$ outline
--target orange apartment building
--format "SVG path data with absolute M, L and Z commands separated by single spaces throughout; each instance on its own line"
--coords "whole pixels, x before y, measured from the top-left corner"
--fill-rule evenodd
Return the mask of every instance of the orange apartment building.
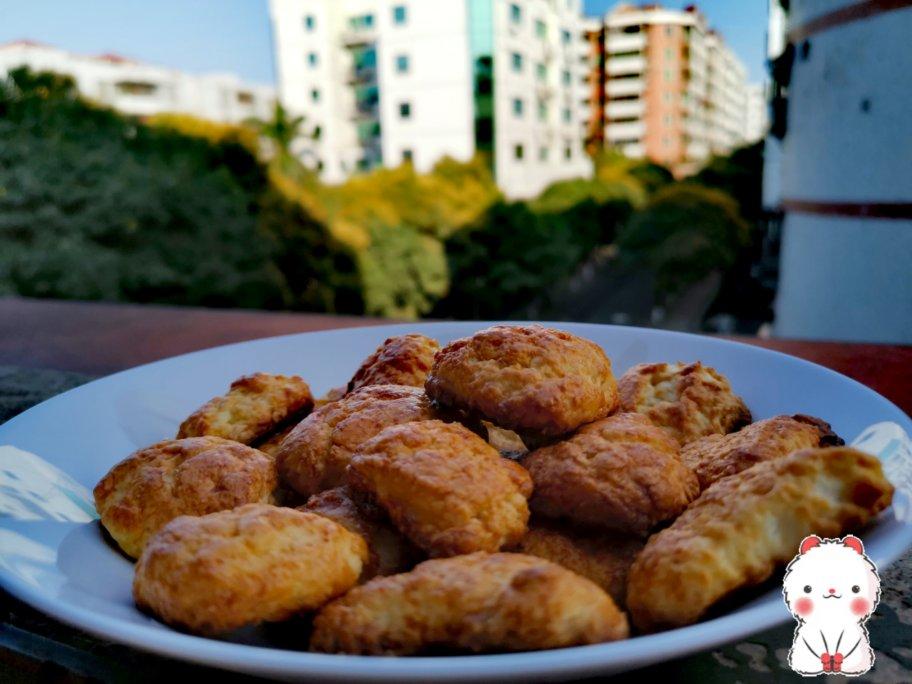
M 646 158 L 671 168 L 676 175 L 685 175 L 694 171 L 713 154 L 724 154 L 747 141 L 749 96 L 745 67 L 719 36 L 707 26 L 706 19 L 694 5 L 682 11 L 667 9 L 657 5 L 619 5 L 587 32 L 590 56 L 590 116 L 587 127 L 587 146 L 592 153 L 603 147 L 613 148 L 632 158 Z

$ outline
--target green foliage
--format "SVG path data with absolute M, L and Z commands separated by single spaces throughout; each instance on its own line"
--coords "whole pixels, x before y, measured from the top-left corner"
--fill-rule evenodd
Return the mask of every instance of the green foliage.
M 447 290 L 447 265 L 442 243 L 436 239 L 408 226 L 393 228 L 382 226 L 372 226 L 370 230 L 370 246 L 357 255 L 364 287 L 366 313 L 408 319 L 428 313 L 434 304 Z
M 726 192 L 737 201 L 742 215 L 749 220 L 755 220 L 761 215 L 762 201 L 763 141 L 736 149 L 730 155 L 713 157 L 706 166 L 688 180 L 699 184 Z
M 497 203 L 473 226 L 454 235 L 446 244 L 451 280 L 450 291 L 434 311 L 434 315 L 461 318 L 494 318 L 520 315 L 532 300 L 546 300 L 554 285 L 572 275 L 594 248 L 611 241 L 618 226 L 631 213 L 628 201 L 615 199 L 599 203 L 580 191 L 583 184 L 572 182 L 564 188 L 566 195 L 586 198 L 575 203 L 561 196 L 563 191 L 553 188 L 542 203 Z
M 212 144 L 163 129 L 151 128 L 78 100 L 69 79 L 17 69 L 0 91 L 0 274 L 3 290 L 31 296 L 163 302 L 217 306 L 276 307 L 286 304 L 285 280 L 271 260 L 273 245 L 257 229 L 252 192 L 265 181 L 261 169 L 249 152 L 237 143 Z
M 703 278 L 713 271 L 729 268 L 735 263 L 739 252 L 749 241 L 749 228 L 738 212 L 738 205 L 731 197 L 722 192 L 692 184 L 675 184 L 660 190 L 628 223 L 619 233 L 618 244 L 622 253 L 630 260 L 646 265 L 656 274 L 658 293 L 665 295 L 673 294 Z

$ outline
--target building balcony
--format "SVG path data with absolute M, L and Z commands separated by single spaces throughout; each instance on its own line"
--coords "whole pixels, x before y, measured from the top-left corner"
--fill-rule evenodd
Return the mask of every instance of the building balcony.
M 609 58 L 607 62 L 607 74 L 612 75 L 639 74 L 644 72 L 646 68 L 646 59 L 641 56 Z
M 633 101 L 609 102 L 606 109 L 609 119 L 635 117 L 640 117 L 644 114 L 645 108 L 645 103 L 641 100 Z
M 609 96 L 620 96 L 640 94 L 645 91 L 645 80 L 642 78 L 632 78 L 628 79 L 610 79 L 607 84 L 606 91 Z
M 377 31 L 373 28 L 364 27 L 356 29 L 349 28 L 341 32 L 340 37 L 342 44 L 347 47 L 352 47 L 374 43 L 377 39 Z
M 639 143 L 633 144 L 623 144 L 619 146 L 621 152 L 627 157 L 637 159 L 644 158 L 646 153 L 644 144 Z
M 612 142 L 621 140 L 642 139 L 645 135 L 645 123 L 641 121 L 617 123 L 609 123 L 606 127 L 606 133 L 608 140 Z
M 354 85 L 361 84 L 376 83 L 377 79 L 377 71 L 375 66 L 352 66 L 349 70 L 347 77 L 347 82 Z
M 646 45 L 646 36 L 643 32 L 638 34 L 618 34 L 620 35 L 611 34 L 606 39 L 608 53 L 624 52 L 644 49 Z

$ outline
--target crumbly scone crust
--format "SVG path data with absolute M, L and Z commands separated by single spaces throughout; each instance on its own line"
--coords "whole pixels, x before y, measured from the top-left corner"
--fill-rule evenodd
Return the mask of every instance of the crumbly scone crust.
M 626 618 L 605 592 L 588 580 L 545 560 L 516 553 L 480 553 L 426 561 L 407 573 L 372 580 L 326 606 L 315 618 L 311 649 L 331 653 L 405 655 L 419 652 L 429 647 L 444 646 L 479 652 L 495 650 L 518 651 L 597 643 L 625 638 L 629 632 Z
M 209 435 L 222 437 L 246 444 L 252 444 L 296 416 L 302 417 L 314 407 L 314 400 L 308 385 L 301 377 L 256 373 L 235 380 L 226 394 L 211 399 L 182 422 L 177 433 L 177 439 Z
M 694 471 L 700 482 L 701 491 L 718 480 L 746 469 L 757 463 L 781 457 L 804 448 L 841 444 L 842 440 L 835 436 L 829 425 L 820 419 L 798 415 L 793 416 L 782 415 L 752 423 L 736 432 L 725 435 L 712 435 L 689 442 L 682 448 L 681 455 L 683 462 Z
M 527 499 L 533 487 L 529 475 L 520 465 L 501 457 L 497 451 L 477 435 L 461 425 L 434 420 L 409 423 L 389 427 L 363 445 L 351 460 L 348 476 L 349 485 L 356 495 L 382 507 L 399 530 L 431 556 L 448 556 L 480 551 L 493 551 L 517 542 L 525 532 L 529 514 Z
M 113 467 L 94 488 L 95 505 L 104 526 L 128 556 L 137 557 L 150 537 L 169 521 L 181 515 L 200 515 L 233 508 L 250 503 L 271 502 L 277 483 L 275 464 L 266 454 L 245 445 L 218 437 L 207 436 L 163 441 L 136 452 Z
M 552 518 L 563 518 L 585 524 L 598 526 L 629 534 L 644 535 L 657 524 L 676 517 L 699 494 L 696 476 L 680 460 L 678 443 L 665 431 L 656 427 L 642 414 L 622 413 L 585 425 L 569 439 L 531 452 L 522 462 L 531 475 L 535 486 L 530 505 L 536 513 Z
M 615 411 L 618 405 L 618 393 L 610 362 L 601 347 L 592 342 L 563 331 L 535 325 L 497 325 L 450 343 L 439 351 L 425 385 L 428 396 L 437 403 L 476 413 L 501 427 L 515 431 L 524 437 L 530 434 L 551 437 L 567 433 L 584 423 L 599 419 Z
M 389 425 L 434 418 L 435 414 L 430 403 L 420 388 L 398 385 L 370 385 L 355 391 L 338 400 L 324 405 L 309 415 L 292 430 L 277 450 L 276 459 L 280 476 L 287 485 L 301 495 L 308 497 L 321 491 L 345 484 L 345 470 L 353 454 L 363 443 Z
M 393 384 L 423 387 L 428 373 L 433 365 L 434 356 L 440 348 L 438 341 L 421 334 L 413 333 L 388 338 L 362 363 L 348 384 L 346 391 L 350 392 L 363 386 L 381 384 Z
M 751 414 L 742 399 L 734 394 L 727 378 L 714 369 L 699 362 L 689 363 L 653 363 L 636 365 L 627 371 L 618 382 L 621 410 L 644 413 L 655 424 L 669 430 L 682 445 L 709 434 L 727 434 L 751 422 Z
M 634 623 L 642 630 L 650 631 L 687 625 L 696 621 L 713 605 L 738 589 L 765 581 L 780 566 L 793 557 L 802 538 L 811 534 L 832 538 L 862 527 L 891 503 L 893 490 L 876 457 L 845 446 L 802 450 L 778 459 L 766 461 L 712 484 L 671 526 L 652 536 L 632 566 L 628 581 L 627 606 Z
M 340 525 L 319 515 L 262 504 L 252 504 L 200 517 L 183 516 L 172 521 L 152 538 L 137 563 L 133 589 L 135 603 L 141 608 L 154 613 L 166 623 L 203 634 L 220 634 L 249 624 L 286 619 L 299 612 L 316 609 L 346 591 L 356 583 L 368 554 L 364 539 Z

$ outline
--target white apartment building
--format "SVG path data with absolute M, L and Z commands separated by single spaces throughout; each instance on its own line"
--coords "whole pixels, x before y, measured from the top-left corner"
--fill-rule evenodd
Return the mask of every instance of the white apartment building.
M 762 139 L 766 136 L 768 128 L 768 109 L 766 91 L 764 84 L 748 84 L 744 139 L 748 143 L 754 143 Z
M 270 0 L 281 99 L 290 110 L 304 115 L 315 140 L 301 140 L 298 150 L 303 160 L 319 170 L 325 182 L 340 182 L 356 171 L 411 161 L 419 172 L 426 172 L 444 155 L 465 161 L 477 152 L 488 154 L 498 183 L 508 196 L 528 198 L 556 180 L 591 174 L 591 163 L 582 146 L 586 67 L 583 60 L 581 0 Z
M 604 142 L 633 158 L 647 158 L 670 167 L 680 174 L 690 173 L 713 154 L 724 154 L 747 140 L 747 79 L 745 67 L 717 34 L 708 27 L 705 17 L 693 6 L 681 11 L 650 5 L 641 7 L 622 4 L 605 15 L 602 45 L 596 40 L 589 41 L 593 65 L 604 65 L 603 70 L 592 82 L 599 88 L 599 79 L 604 79 L 605 107 L 590 118 L 590 138 L 593 126 L 604 126 Z
M 139 62 L 113 54 L 93 56 L 75 54 L 62 49 L 29 41 L 18 41 L 0 46 L 0 75 L 18 67 L 27 66 L 36 71 L 51 71 L 73 77 L 82 96 L 131 115 L 146 116 L 161 113 L 183 113 L 220 122 L 235 123 L 251 117 L 267 119 L 272 116 L 276 92 L 269 86 L 245 84 L 236 75 L 219 73 L 199 75 Z

